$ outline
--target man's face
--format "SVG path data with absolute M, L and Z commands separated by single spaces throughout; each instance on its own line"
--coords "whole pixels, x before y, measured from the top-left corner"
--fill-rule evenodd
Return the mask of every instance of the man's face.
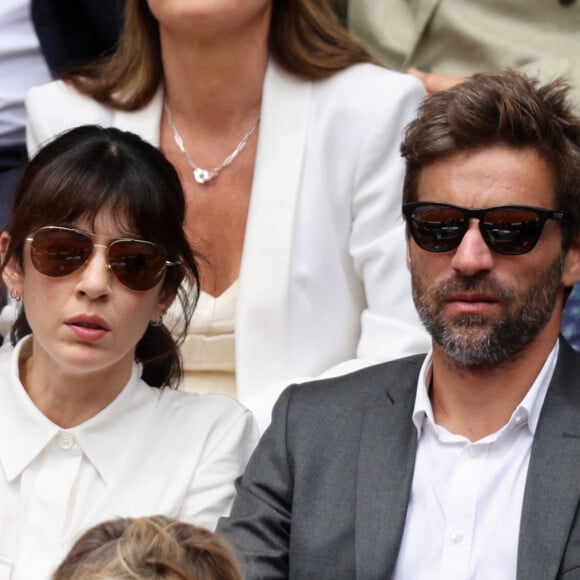
M 561 246 L 562 224 L 553 220 L 547 220 L 536 246 L 528 253 L 517 255 L 498 254 L 487 246 L 478 228 L 478 221 L 474 218 L 457 249 L 439 253 L 429 252 L 419 247 L 411 237 L 408 241 L 408 261 L 412 276 L 414 301 L 420 317 L 433 339 L 435 349 L 439 348 L 458 365 L 475 369 L 493 368 L 519 352 L 540 335 L 552 341 L 558 336 L 564 285 L 573 285 L 578 274 L 579 253 L 576 246 L 564 253 Z M 451 155 L 423 169 L 418 183 L 418 200 L 447 203 L 471 209 L 507 205 L 523 205 L 557 210 L 552 174 L 549 167 L 535 151 L 528 149 L 518 150 L 499 145 L 464 154 Z

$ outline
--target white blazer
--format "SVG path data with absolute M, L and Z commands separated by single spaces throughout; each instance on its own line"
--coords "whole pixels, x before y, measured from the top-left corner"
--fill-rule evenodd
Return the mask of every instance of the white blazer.
M 409 274 L 406 267 L 404 227 L 400 208 L 404 166 L 398 150 L 404 126 L 412 119 L 424 93 L 421 83 L 412 77 L 367 64 L 353 66 L 323 81 L 310 82 L 289 74 L 271 61 L 265 78 L 255 171 L 240 274 L 236 319 L 236 373 L 239 400 L 252 410 L 262 428 L 268 424 L 273 403 L 286 384 L 316 376 L 342 373 L 373 363 L 429 350 L 430 341 L 413 308 Z M 58 81 L 32 89 L 27 96 L 29 154 L 34 154 L 39 146 L 63 131 L 82 124 L 93 123 L 133 131 L 158 147 L 163 95 L 162 87 L 146 108 L 130 113 L 109 109 Z

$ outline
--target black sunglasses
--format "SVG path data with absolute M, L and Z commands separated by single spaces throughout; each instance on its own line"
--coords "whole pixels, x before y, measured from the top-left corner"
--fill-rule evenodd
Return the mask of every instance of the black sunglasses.
M 85 264 L 91 255 L 94 247 L 106 247 L 108 267 L 122 284 L 131 290 L 144 291 L 151 289 L 162 279 L 167 268 L 178 265 L 178 262 L 168 261 L 166 251 L 160 245 L 144 240 L 125 238 L 114 239 L 106 245 L 93 243 L 93 235 L 83 231 L 59 226 L 47 226 L 39 229 L 25 240 L 31 243 L 31 259 L 34 266 L 40 273 L 52 277 L 61 277 L 71 274 Z
M 447 252 L 459 246 L 469 226 L 470 219 L 478 219 L 481 236 L 489 248 L 498 253 L 508 255 L 519 255 L 531 251 L 537 243 L 547 219 L 551 219 L 566 224 L 572 224 L 571 214 L 564 212 L 526 206 L 502 206 L 483 209 L 468 209 L 448 204 L 432 202 L 415 202 L 404 204 L 402 210 L 412 237 L 422 249 L 433 252 Z

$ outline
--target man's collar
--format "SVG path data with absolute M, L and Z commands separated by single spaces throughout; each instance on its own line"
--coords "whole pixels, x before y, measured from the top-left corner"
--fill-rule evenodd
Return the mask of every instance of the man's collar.
M 515 409 L 507 425 L 513 422 L 520 424 L 525 421 L 532 435 L 535 434 L 541 410 L 557 361 L 559 349 L 559 342 L 557 339 L 554 345 L 536 378 L 522 400 Z M 426 418 L 434 425 L 436 424 L 434 418 L 433 411 L 429 395 L 429 388 L 432 376 L 432 350 L 430 350 L 424 361 L 418 378 L 417 391 L 412 417 L 413 422 L 417 430 L 418 437 L 420 438 L 424 422 Z

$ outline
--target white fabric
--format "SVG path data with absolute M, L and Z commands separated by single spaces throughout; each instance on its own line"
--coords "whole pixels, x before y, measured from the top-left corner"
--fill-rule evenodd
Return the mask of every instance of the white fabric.
M 410 279 L 405 260 L 404 226 L 400 209 L 404 168 L 399 149 L 403 128 L 412 117 L 425 92 L 419 80 L 371 65 L 356 65 L 323 81 L 311 82 L 292 76 L 271 62 L 265 78 L 257 154 L 240 276 L 236 318 L 236 368 L 238 397 L 253 412 L 262 428 L 269 422 L 272 405 L 286 384 L 308 377 L 346 372 L 370 363 L 427 351 L 430 343 L 412 304 Z M 78 124 L 95 123 L 133 131 L 158 146 L 163 96 L 161 88 L 147 107 L 132 113 L 111 110 L 58 81 L 30 91 L 27 100 L 29 122 L 27 139 L 30 153 L 59 133 Z
M 0 146 L 5 146 L 24 143 L 26 116 L 24 104 L 25 94 L 30 87 L 48 82 L 51 78 L 49 70 L 40 50 L 40 45 L 30 18 L 30 0 L 1 0 L 0 7 Z
M 115 400 L 99 413 L 81 425 L 65 430 L 50 421 L 31 401 L 18 378 L 18 356 L 30 347 L 25 337 L 12 352 L 0 354 L 0 579 L 21 580 L 41 580 L 48 577 L 82 531 L 109 517 L 160 514 L 189 521 L 214 529 L 219 517 L 229 513 L 234 493 L 233 481 L 242 471 L 257 440 L 257 430 L 250 413 L 231 398 L 219 395 L 201 396 L 150 387 L 139 378 L 139 365 L 134 365 L 130 380 Z
M 393 580 L 514 580 L 516 573 L 520 518 L 531 448 L 540 413 L 557 360 L 558 346 L 557 341 L 536 379 L 506 425 L 496 432 L 475 442 L 451 433 L 435 423 L 428 391 L 431 379 L 431 352 L 426 359 L 420 373 L 413 418 L 418 434 L 418 447 L 410 500 L 402 542 Z

